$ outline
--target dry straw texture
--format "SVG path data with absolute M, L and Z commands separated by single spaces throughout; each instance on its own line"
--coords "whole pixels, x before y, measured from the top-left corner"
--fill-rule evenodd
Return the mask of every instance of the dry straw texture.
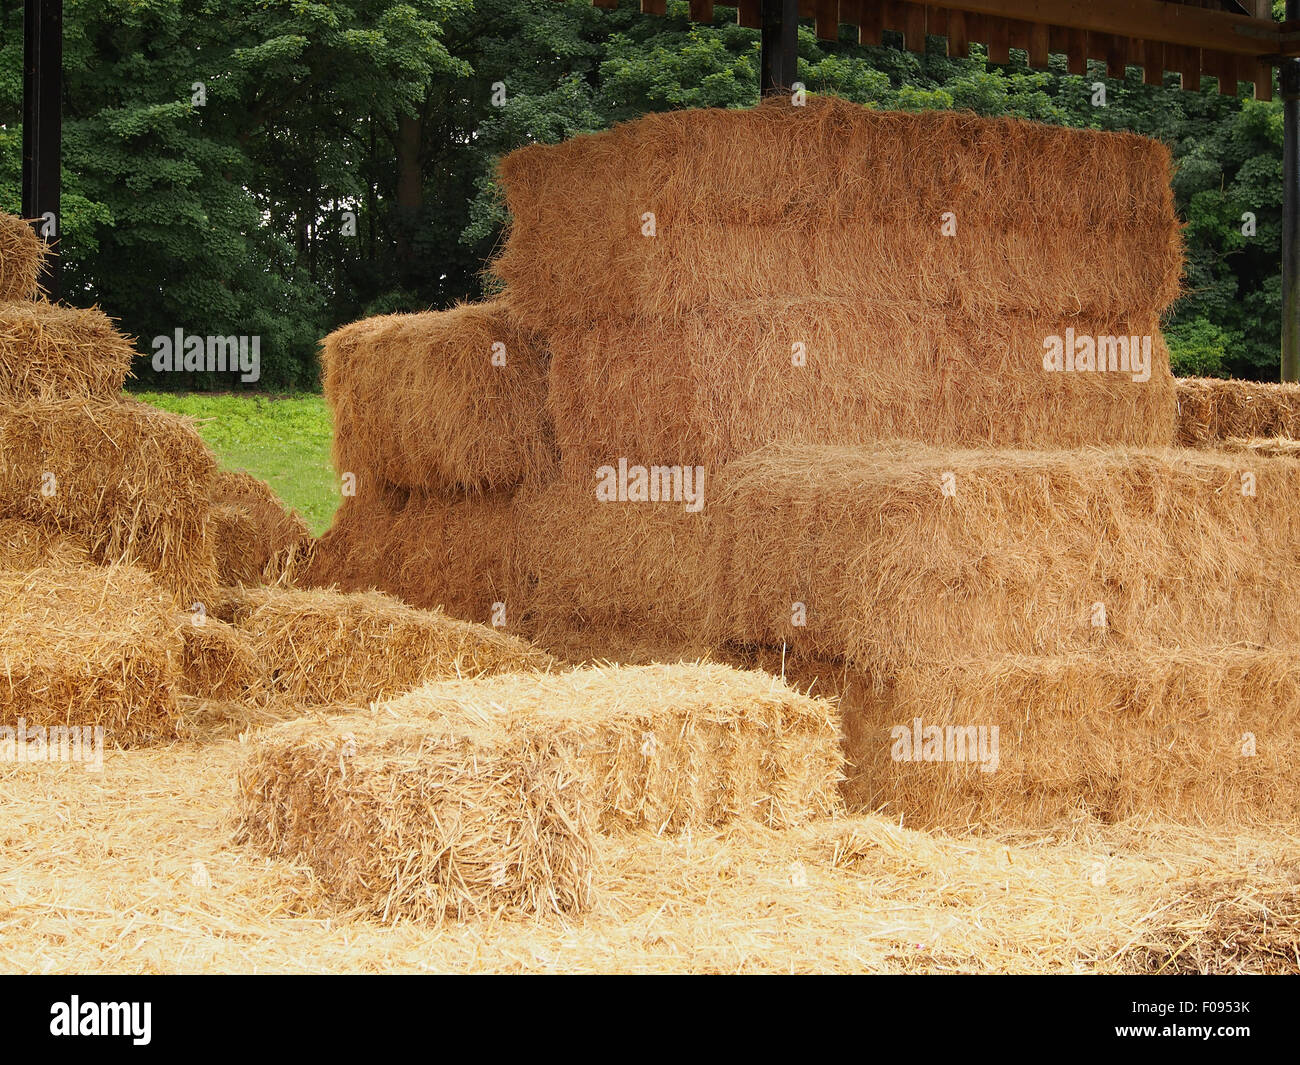
M 1228 833 L 1130 822 L 1115 826 L 1082 823 L 1011 839 L 954 838 L 901 828 L 882 817 L 862 816 L 780 831 L 736 821 L 724 831 L 659 837 L 639 831 L 599 840 L 588 912 L 536 918 L 503 914 L 460 923 L 387 925 L 363 914 L 343 912 L 306 865 L 281 858 L 251 860 L 248 848 L 234 843 L 225 806 L 213 798 L 227 793 L 248 750 L 232 740 L 109 753 L 103 774 L 64 765 L 0 766 L 0 799 L 7 816 L 0 838 L 0 964 L 6 972 L 146 973 L 275 972 L 984 972 L 1300 972 L 1300 905 L 1295 880 L 1300 844 L 1291 829 Z
M 48 565 L 73 565 L 90 563 L 89 550 L 84 540 L 79 537 L 58 533 L 38 524 L 16 519 L 0 518 L 0 570 L 27 571 Z
M 866 669 L 887 671 L 913 663 L 992 654 L 1057 654 L 1104 647 L 1225 645 L 1293 646 L 1300 638 L 1300 600 L 1293 578 L 1300 570 L 1300 466 L 1291 460 L 1193 451 L 945 452 L 922 449 L 771 448 L 731 465 L 710 505 L 714 524 L 710 640 L 793 647 L 805 655 L 842 659 Z
M 0 301 L 31 300 L 38 296 L 38 279 L 44 252 L 44 245 L 31 226 L 25 221 L 14 216 L 0 212 Z
M 35 301 L 31 302 L 0 302 L 0 401 L 53 400 L 79 397 L 112 398 L 119 396 L 135 353 L 130 342 L 98 308 L 82 309 Z
M 607 665 L 552 674 L 504 674 L 480 680 L 435 682 L 379 707 L 397 717 L 456 722 L 499 717 L 504 727 L 549 738 L 568 764 L 568 777 L 581 781 L 601 827 L 645 828 L 660 834 L 722 825 L 736 819 L 754 820 L 772 827 L 786 827 L 833 814 L 839 808 L 838 783 L 843 762 L 836 711 L 830 703 L 803 695 L 768 674 L 711 663 L 630 667 Z
M 210 492 L 209 531 L 221 583 L 225 585 L 243 583 L 254 584 L 276 579 L 282 570 L 285 557 L 295 549 L 301 550 L 310 539 L 310 530 L 296 511 L 287 511 L 268 484 L 243 471 L 217 471 Z
M 435 492 L 461 488 L 498 489 L 545 478 L 554 464 L 554 447 L 544 409 L 546 354 L 538 337 L 514 324 L 498 303 L 458 306 L 448 311 L 376 317 L 356 322 L 329 335 L 323 346 L 324 389 L 335 420 L 334 459 L 336 470 L 354 473 L 363 491 L 386 484 Z
M 1300 440 L 1285 436 L 1271 436 L 1269 437 L 1232 437 L 1217 443 L 1218 449 L 1229 453 L 1294 458 L 1300 457 Z
M 182 648 L 181 624 L 172 601 L 144 572 L 125 566 L 54 565 L 25 572 L 0 572 L 0 722 L 12 727 L 23 717 L 29 726 L 103 726 L 107 745 L 127 746 L 175 737 L 177 713 L 175 695 Z
M 1141 815 L 1171 822 L 1229 826 L 1295 819 L 1300 813 L 1300 739 L 1293 724 L 1300 714 L 1300 658 L 1291 652 L 1228 647 L 1206 651 L 1153 648 L 1056 656 L 993 656 L 940 660 L 898 669 L 877 686 L 870 677 L 835 663 L 786 661 L 787 673 L 795 683 L 839 699 L 850 767 L 844 796 L 853 809 L 878 810 L 912 827 L 1006 831 L 1015 828 L 1048 828 L 1084 815 L 1108 823 Z M 999 728 L 996 752 L 989 729 Z
M 383 590 L 421 608 L 441 608 L 454 617 L 516 630 L 522 610 L 518 563 L 516 558 L 517 526 L 512 498 L 495 493 L 468 493 L 459 499 L 393 489 L 382 493 L 346 498 L 329 531 L 315 544 L 314 555 L 297 582 L 307 587 L 336 587 L 343 591 Z
M 257 736 L 238 781 L 241 838 L 264 852 L 304 862 L 339 903 L 365 911 L 386 923 L 526 913 L 578 913 L 590 904 L 595 829 L 582 788 L 558 750 L 557 739 L 537 731 L 506 729 L 497 711 L 465 709 L 455 717 L 436 721 L 398 718 L 383 710 L 324 721 L 307 720 L 279 725 Z
M 1271 437 L 1300 437 L 1300 385 L 1213 379 L 1188 378 L 1177 380 L 1178 419 L 1176 439 L 1177 445 L 1189 447 L 1217 447 L 1221 441 L 1231 438 Z
M 587 485 L 597 467 L 626 457 L 629 463 L 717 467 L 767 444 L 860 445 L 891 438 L 924 440 L 937 445 L 1063 447 L 1098 445 L 1166 446 L 1173 436 L 1175 407 L 1168 357 L 1156 320 L 1090 321 L 1023 314 L 964 320 L 920 306 L 848 305 L 838 299 L 739 304 L 661 324 L 604 318 L 562 329 L 553 334 L 549 398 L 565 475 Z M 1150 336 L 1151 377 L 1143 382 L 1121 372 L 1047 372 L 1043 367 L 1045 337 L 1064 336 L 1069 326 L 1080 336 Z
M 542 669 L 552 665 L 551 657 L 524 642 L 481 625 L 450 618 L 440 612 L 415 609 L 379 592 L 355 593 L 250 589 L 220 612 L 250 637 L 255 655 L 272 669 L 272 689 L 285 699 L 308 704 L 357 704 L 406 691 L 425 681 L 442 677 L 475 677 L 500 671 Z
M 248 635 L 217 619 L 206 615 L 191 615 L 182 627 L 183 645 L 181 690 L 185 694 L 205 699 L 254 699 L 265 689 L 266 667 L 256 654 Z
M 539 329 L 606 315 L 679 315 L 689 310 L 757 299 L 822 296 L 862 305 L 875 301 L 923 301 L 979 320 L 1010 311 L 1152 318 L 1177 297 L 1183 252 L 1170 184 L 1170 153 L 1161 143 L 1135 135 L 1091 132 L 952 112 L 882 113 L 835 98 L 810 98 L 805 108 L 781 98 L 749 110 L 706 109 L 661 113 L 554 146 L 532 145 L 506 156 L 500 169 L 512 222 L 508 242 L 495 267 L 521 317 Z M 940 231 L 947 211 L 956 216 L 956 237 Z M 655 214 L 655 236 L 643 236 L 646 213 Z
M 74 533 L 87 540 L 95 562 L 136 562 L 186 602 L 202 597 L 215 584 L 216 572 L 206 528 L 208 484 L 215 464 L 211 454 L 187 420 L 134 401 L 107 403 L 77 400 L 0 405 L 0 517 L 20 518 L 39 523 L 52 530 Z

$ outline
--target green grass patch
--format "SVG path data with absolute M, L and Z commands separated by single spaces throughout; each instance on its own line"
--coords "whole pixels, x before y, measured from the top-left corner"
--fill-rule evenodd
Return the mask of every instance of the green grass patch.
M 283 396 L 189 393 L 184 394 L 141 392 L 136 397 L 162 409 L 198 419 L 198 431 L 215 453 L 222 469 L 245 470 L 267 482 L 287 506 L 297 509 L 317 536 L 329 527 L 339 502 L 339 490 L 329 458 L 333 427 L 322 395 L 308 393 Z

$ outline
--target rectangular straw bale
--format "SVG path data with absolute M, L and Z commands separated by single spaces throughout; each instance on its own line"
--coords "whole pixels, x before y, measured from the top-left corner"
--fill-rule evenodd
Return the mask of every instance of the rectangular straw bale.
M 90 565 L 89 549 L 85 541 L 77 536 L 59 533 L 37 524 L 17 519 L 0 518 L 0 570 L 27 571 L 54 564 L 71 565 Z
M 304 587 L 336 587 L 343 592 L 380 589 L 420 608 L 441 608 L 454 617 L 516 631 L 525 606 L 517 557 L 517 525 L 511 497 L 497 493 L 468 493 L 459 498 L 392 489 L 345 499 L 330 530 L 316 543 L 313 556 L 299 582 Z
M 0 302 L 0 401 L 53 400 L 81 397 L 111 399 L 120 396 L 135 352 L 129 339 L 118 332 L 109 318 L 97 308 L 81 309 L 42 301 Z
M 448 311 L 380 316 L 353 323 L 331 334 L 323 343 L 324 390 L 334 418 L 334 461 L 337 471 L 354 473 L 359 482 L 377 482 L 435 492 L 461 488 L 500 489 L 546 479 L 555 460 L 554 446 L 545 408 L 546 351 L 540 337 L 516 324 L 498 302 L 475 305 L 462 304 Z
M 64 400 L 0 405 L 0 517 L 26 519 L 56 531 L 74 533 L 87 541 L 95 562 L 135 562 L 186 603 L 205 594 L 215 585 L 216 569 L 206 530 L 208 485 L 214 468 L 214 458 L 188 420 L 135 401 Z
M 1292 460 L 1191 451 L 1084 450 L 1068 452 L 824 448 L 767 448 L 728 467 L 710 505 L 713 525 L 709 638 L 739 644 L 791 645 L 802 654 L 839 658 L 866 669 L 889 670 L 924 660 L 987 654 L 1059 654 L 1101 647 L 1132 647 L 1151 639 L 1170 646 L 1233 644 L 1285 647 L 1300 641 L 1300 466 Z
M 766 673 L 740 670 L 714 663 L 635 666 L 604 666 L 547 674 L 503 674 L 477 681 L 443 681 L 430 684 L 380 707 L 397 716 L 472 721 L 494 714 L 503 715 L 510 729 L 551 737 L 567 763 L 570 776 L 585 785 L 603 829 L 630 827 L 672 833 L 746 820 L 782 828 L 832 814 L 838 808 L 842 761 L 837 713 L 830 703 L 803 695 Z
M 1300 437 L 1300 385 L 1292 383 L 1272 383 L 1219 379 L 1186 378 L 1177 380 L 1176 391 L 1178 411 L 1176 441 L 1180 447 L 1215 447 L 1228 438 L 1279 437 Z
M 39 295 L 38 280 L 44 254 L 44 244 L 27 221 L 0 211 L 0 301 L 33 300 Z
M 623 457 L 636 464 L 700 464 L 712 469 L 769 443 L 853 445 L 900 437 L 953 446 L 1073 447 L 1103 445 L 1166 446 L 1172 437 L 1175 408 L 1167 351 L 1155 320 L 1090 320 L 1021 314 L 977 321 L 936 315 L 920 305 L 852 305 L 831 299 L 741 304 L 668 322 L 628 322 L 606 317 L 553 334 L 549 397 L 566 479 L 588 484 L 595 468 Z M 1149 337 L 1150 376 L 1116 371 L 1053 372 L 1044 369 L 1045 340 L 1075 336 L 1105 337 Z
M 250 589 L 233 603 L 226 616 L 251 639 L 255 654 L 272 669 L 271 688 L 282 697 L 306 704 L 360 704 L 404 692 L 428 680 L 445 677 L 475 677 L 502 671 L 549 668 L 553 659 L 526 642 L 477 624 L 448 617 L 440 611 L 418 610 L 380 592 L 346 592 L 269 589 Z
M 103 726 L 106 745 L 130 746 L 175 739 L 178 716 L 175 698 L 180 677 L 183 620 L 177 615 L 174 602 L 145 572 L 131 567 L 54 564 L 24 572 L 0 571 L 0 724 L 15 728 L 22 717 L 29 726 Z
M 575 631 L 635 631 L 642 639 L 656 641 L 694 641 L 705 618 L 705 584 L 709 531 L 707 509 L 690 513 L 681 502 L 603 502 L 596 498 L 594 487 L 559 485 L 522 494 L 516 501 L 520 564 L 526 589 L 525 632 L 545 645 Z
M 209 493 L 210 506 L 208 524 L 220 581 L 224 585 L 243 583 L 262 583 L 277 578 L 276 561 L 294 549 L 303 547 L 311 540 L 309 528 L 296 511 L 287 510 L 267 484 L 244 471 L 218 471 L 214 476 Z
M 576 914 L 591 904 L 596 835 L 592 808 L 554 737 L 543 732 L 505 729 L 496 712 L 430 721 L 362 711 L 342 719 L 292 721 L 258 733 L 238 777 L 239 838 L 262 852 L 303 861 L 337 901 L 392 923 L 555 912 Z
M 1300 813 L 1300 742 L 1294 724 L 1300 712 L 1300 657 L 1293 652 L 1236 646 L 1207 649 L 1154 647 L 1053 656 L 991 656 L 938 659 L 897 669 L 881 686 L 859 671 L 824 662 L 786 663 L 795 682 L 839 699 L 850 766 L 844 793 L 851 809 L 880 810 L 915 828 L 1008 830 L 1056 825 L 1083 812 L 1106 823 L 1139 816 L 1168 822 L 1225 825 L 1294 820 Z M 976 755 L 982 739 L 985 764 L 996 767 L 984 772 Z M 919 752 L 914 743 L 918 719 L 923 742 Z
M 590 319 L 594 314 L 675 316 L 696 307 L 750 299 L 821 296 L 859 303 L 880 299 L 918 300 L 969 312 L 1023 311 L 1155 317 L 1178 296 L 1183 251 L 1170 183 L 1171 156 L 1164 144 L 1137 135 L 1078 130 L 951 112 L 895 113 L 875 111 L 840 99 L 811 97 L 803 108 L 782 97 L 747 110 L 709 108 L 652 115 L 557 145 L 530 145 L 506 156 L 499 169 L 513 223 L 503 253 L 494 265 L 522 318 L 540 329 Z M 957 235 L 945 237 L 940 228 L 951 212 Z

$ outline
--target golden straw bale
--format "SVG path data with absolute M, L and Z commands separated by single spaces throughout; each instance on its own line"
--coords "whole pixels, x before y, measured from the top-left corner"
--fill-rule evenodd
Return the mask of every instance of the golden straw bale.
M 247 634 L 220 620 L 205 614 L 195 614 L 188 617 L 182 628 L 183 646 L 181 690 L 185 694 L 207 699 L 243 699 L 259 694 L 266 680 L 266 668 L 255 652 L 251 641 Z
M 516 557 L 516 520 L 512 498 L 495 493 L 468 493 L 460 498 L 393 489 L 344 499 L 331 528 L 316 544 L 297 580 L 304 587 L 336 587 L 343 591 L 383 590 L 421 608 L 441 608 L 454 617 L 517 631 L 524 607 Z
M 415 609 L 380 592 L 342 593 L 329 591 L 268 589 L 250 589 L 222 611 L 250 639 L 255 655 L 272 670 L 271 685 L 276 694 L 297 702 L 313 704 L 356 704 L 403 692 L 428 680 L 444 677 L 473 677 L 502 671 L 544 669 L 554 664 L 550 656 L 518 639 L 477 624 L 448 617 L 440 612 Z
M 216 584 L 215 563 L 206 530 L 208 484 L 214 467 L 214 458 L 188 420 L 135 401 L 97 402 L 85 400 L 0 404 L 0 517 L 21 518 L 85 538 L 96 563 L 125 562 L 138 564 L 186 603 L 202 596 Z
M 0 571 L 0 723 L 13 727 L 21 717 L 31 726 L 103 726 L 105 743 L 112 746 L 132 746 L 176 737 L 176 694 L 182 650 L 182 621 L 176 614 L 174 602 L 144 572 L 128 566 L 53 565 L 24 572 Z
M 0 301 L 31 300 L 38 296 L 38 280 L 45 250 L 44 245 L 31 225 L 15 216 L 0 212 Z
M 266 853 L 303 861 L 334 898 L 389 923 L 457 919 L 513 913 L 576 913 L 590 906 L 595 830 L 589 802 L 554 737 L 544 732 L 504 728 L 498 712 L 466 712 L 436 721 L 394 717 L 381 711 L 286 723 L 257 734 L 238 778 L 239 839 Z
M 120 396 L 135 352 L 129 339 L 118 332 L 107 316 L 97 308 L 81 309 L 40 301 L 0 302 L 0 401 L 53 400 L 82 397 L 110 399 Z
M 214 550 L 223 584 L 252 583 L 276 579 L 284 564 L 273 565 L 271 561 L 310 541 L 310 530 L 296 511 L 286 509 L 269 485 L 245 471 L 223 471 L 215 472 L 209 494 L 213 512 L 209 520 L 221 527 L 213 530 Z
M 509 728 L 551 737 L 569 764 L 569 776 L 584 783 L 602 828 L 644 828 L 662 834 L 725 824 L 735 819 L 754 820 L 773 827 L 786 827 L 833 814 L 839 807 L 838 784 L 843 763 L 836 709 L 827 701 L 806 697 L 770 675 L 712 663 L 626 667 L 607 665 L 556 673 L 506 673 L 476 681 L 436 681 L 378 707 L 399 719 L 478 720 L 498 714 Z
M 656 114 L 557 145 L 530 145 L 505 156 L 499 169 L 513 223 L 495 268 L 521 318 L 540 330 L 605 315 L 679 315 L 693 308 L 754 299 L 825 296 L 860 305 L 876 300 L 919 300 L 976 318 L 1015 311 L 1156 318 L 1178 296 L 1183 250 L 1170 182 L 1171 157 L 1164 144 L 1137 135 L 1068 129 L 1013 119 L 988 119 L 960 112 L 882 113 L 840 99 L 811 97 L 803 108 L 782 97 L 748 110 L 710 108 Z M 944 235 L 948 214 L 956 235 Z
M 787 659 L 787 675 L 796 685 L 838 698 L 850 766 L 844 796 L 853 809 L 877 810 L 917 828 L 1008 830 L 1052 826 L 1083 814 L 1107 823 L 1141 815 L 1164 821 L 1222 826 L 1293 820 L 1300 815 L 1300 740 L 1293 724 L 1300 712 L 1300 657 L 1293 652 L 1235 646 L 1201 650 L 1152 647 L 1051 656 L 948 657 L 897 669 L 880 680 L 837 663 Z M 771 667 L 772 652 L 759 661 Z
M 460 488 L 499 489 L 546 478 L 555 461 L 554 448 L 544 406 L 546 357 L 540 338 L 518 325 L 495 303 L 460 305 L 448 311 L 383 316 L 362 320 L 334 332 L 323 342 L 323 385 L 334 419 L 334 463 L 339 473 L 355 473 L 360 486 L 386 484 L 435 492 Z
M 1176 441 L 1180 447 L 1217 447 L 1221 441 L 1231 438 L 1275 437 L 1300 437 L 1300 385 L 1292 383 L 1267 383 L 1233 380 L 1188 378 L 1177 380 L 1176 387 L 1178 414 Z
M 833 299 L 739 304 L 658 324 L 602 318 L 553 333 L 549 399 L 566 478 L 586 485 L 598 467 L 625 457 L 632 464 L 699 465 L 712 469 L 767 444 L 860 445 L 893 438 L 953 446 L 1071 447 L 1105 445 L 1166 446 L 1172 437 L 1175 409 L 1168 355 L 1155 320 L 1104 321 L 1007 314 L 985 322 L 936 315 L 922 306 L 852 305 Z M 1148 372 L 1050 372 L 1044 369 L 1045 338 L 1071 336 L 1120 338 L 1126 354 L 1137 336 L 1149 359 Z
M 728 466 L 708 505 L 713 523 L 708 634 L 711 643 L 788 645 L 808 656 L 842 659 L 868 670 L 887 671 L 912 663 L 993 654 L 1062 654 L 1103 647 L 1126 648 L 1152 641 L 1168 646 L 1250 645 L 1288 647 L 1300 641 L 1300 466 L 1291 460 L 1200 451 L 1083 450 L 1070 452 L 942 451 L 900 446 L 891 449 L 767 448 Z
M 0 518 L 0 570 L 28 571 L 44 566 L 90 564 L 89 550 L 85 541 L 77 536 L 55 532 L 46 527 L 18 519 Z
M 211 452 L 188 420 L 136 401 L 107 402 L 70 401 L 0 404 L 0 517 L 25 519 L 85 538 L 97 563 L 124 562 L 138 564 L 185 601 L 203 596 L 216 582 L 216 569 L 207 535 L 208 485 L 214 464 Z

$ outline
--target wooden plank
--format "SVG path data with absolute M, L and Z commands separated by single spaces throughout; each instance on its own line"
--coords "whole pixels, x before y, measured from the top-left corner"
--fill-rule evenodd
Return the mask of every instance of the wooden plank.
M 839 8 L 839 0 L 816 0 L 815 21 L 815 31 L 818 39 L 832 41 L 838 40 L 840 15 Z
M 798 14 L 799 18 L 808 19 L 812 19 L 816 16 L 817 0 L 798 0 L 797 4 Z
M 762 28 L 761 7 L 761 0 L 737 0 L 737 24 L 742 27 L 758 29 Z
M 926 8 L 924 4 L 911 2 L 904 5 L 904 39 L 905 47 L 911 51 L 919 53 L 924 53 L 926 46 Z
M 1128 57 L 1127 38 L 1111 35 L 1107 43 L 1105 57 L 1108 75 L 1113 78 L 1121 79 L 1125 78 Z
M 1200 49 L 1182 45 L 1166 46 L 1167 62 L 1180 73 L 1182 89 L 1189 91 L 1199 91 L 1201 75 Z
M 642 13 L 646 14 L 663 16 L 666 12 L 666 0 L 640 0 L 640 9 Z
M 900 0 L 878 0 L 882 18 L 882 28 L 894 32 L 905 33 L 905 14 L 904 10 L 905 4 Z
M 1040 69 L 1047 69 L 1049 65 L 1050 53 L 1050 34 L 1048 25 L 1040 23 L 1033 23 L 1029 25 L 1028 48 L 1029 64 L 1031 68 Z
M 1235 97 L 1237 93 L 1237 81 L 1235 57 L 1225 53 L 1209 51 L 1204 51 L 1202 55 L 1202 65 L 1205 73 L 1216 78 L 1219 94 Z
M 966 13 L 958 10 L 951 10 L 948 16 L 948 54 L 955 58 L 967 58 L 969 54 L 969 43 Z
M 926 5 L 926 31 L 927 35 L 945 39 L 948 32 L 948 13 L 945 8 Z
M 1142 41 L 1142 61 L 1144 73 L 1144 83 L 1153 86 L 1163 86 L 1164 56 L 1164 46 L 1160 41 Z
M 593 3 L 596 7 L 610 10 L 617 9 L 620 0 L 593 0 Z
M 883 13 L 880 4 L 874 0 L 866 0 L 858 23 L 859 29 L 859 44 L 874 46 L 882 45 Z
M 1011 19 L 1008 23 L 1009 48 L 1028 52 L 1029 47 L 1029 33 L 1031 24 L 1023 20 Z
M 1044 22 L 1089 32 L 1126 36 L 1248 55 L 1264 55 L 1277 52 L 1276 24 L 1270 20 L 1208 8 L 1170 3 L 1158 0 L 981 0 L 944 0 L 950 10 Z
M 1273 68 L 1271 64 L 1266 62 L 1251 61 L 1255 98 L 1260 101 L 1272 101 Z
M 1010 28 L 1009 23 L 1006 19 L 996 18 L 987 20 L 987 52 L 989 62 L 997 64 L 1008 64 L 1010 56 Z
M 713 22 L 714 15 L 714 0 L 690 0 L 690 17 L 692 21 L 708 24 Z
M 1067 37 L 1067 64 L 1068 72 L 1073 75 L 1085 75 L 1087 70 L 1088 36 L 1085 30 L 1069 29 Z

